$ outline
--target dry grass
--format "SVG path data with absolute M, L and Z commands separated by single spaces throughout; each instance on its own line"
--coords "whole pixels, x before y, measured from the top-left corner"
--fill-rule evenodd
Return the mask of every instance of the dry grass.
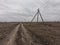
M 40 39 L 42 43 L 46 43 L 44 44 L 47 45 L 60 45 L 60 23 L 55 23 L 49 22 L 51 23 L 43 23 L 45 24 L 39 23 L 32 23 L 27 25 L 26 23 L 25 26 L 25 27 L 33 33 L 35 33 Z M 45 44 L 47 43 L 49 43 L 49 44 Z
M 35 35 L 40 39 L 42 44 L 45 45 L 60 45 L 60 23 L 58 21 L 57 23 L 53 22 L 50 22 L 46 23 L 42 24 L 44 23 L 23 23 L 26 29 L 32 32 L 33 34 L 34 35 Z M 17 24 L 20 24 L 18 23 L 0 23 L 0 41 L 4 38 L 15 28 Z M 20 33 L 19 34 L 20 36 Z

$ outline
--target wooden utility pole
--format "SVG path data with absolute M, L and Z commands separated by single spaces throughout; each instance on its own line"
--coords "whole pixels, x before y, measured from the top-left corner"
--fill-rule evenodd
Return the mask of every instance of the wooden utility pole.
M 39 9 L 38 7 L 37 12 L 38 13 L 36 13 L 31 21 L 32 23 L 35 18 L 37 15 L 37 22 L 39 22 L 39 15 L 42 21 L 43 22 L 44 22 L 43 18 Z

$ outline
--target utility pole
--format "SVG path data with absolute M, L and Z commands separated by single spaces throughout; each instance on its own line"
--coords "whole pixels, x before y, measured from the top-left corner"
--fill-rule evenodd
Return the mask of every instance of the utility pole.
M 41 18 L 42 22 L 44 22 L 43 18 L 39 9 L 38 8 L 38 12 Z
M 39 22 L 39 15 L 42 21 L 43 22 L 44 22 L 43 18 L 39 9 L 38 7 L 37 12 L 31 21 L 32 23 L 35 18 L 37 15 L 37 22 Z
M 39 22 L 39 15 L 37 15 L 37 22 Z

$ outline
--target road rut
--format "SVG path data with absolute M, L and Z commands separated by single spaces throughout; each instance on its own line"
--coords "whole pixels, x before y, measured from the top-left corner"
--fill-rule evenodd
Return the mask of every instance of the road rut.
M 37 36 L 34 35 L 28 30 L 22 25 L 24 24 L 21 24 L 22 32 L 21 33 L 22 37 L 23 45 L 41 45 L 40 40 L 35 37 Z
M 15 43 L 17 33 L 19 29 L 20 25 L 21 24 L 17 25 L 13 31 L 4 39 L 1 41 L 0 45 L 16 45 L 16 41 Z

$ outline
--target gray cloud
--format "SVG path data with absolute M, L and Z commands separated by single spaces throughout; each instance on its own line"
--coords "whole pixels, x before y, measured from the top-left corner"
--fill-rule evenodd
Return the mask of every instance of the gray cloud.
M 31 20 L 35 13 L 36 13 L 36 9 L 39 8 L 40 8 L 41 13 L 45 21 L 60 21 L 59 18 L 60 20 L 60 0 L 0 0 L 0 21 L 25 21 L 23 20 L 27 21 Z M 27 18 L 28 16 L 28 20 Z

